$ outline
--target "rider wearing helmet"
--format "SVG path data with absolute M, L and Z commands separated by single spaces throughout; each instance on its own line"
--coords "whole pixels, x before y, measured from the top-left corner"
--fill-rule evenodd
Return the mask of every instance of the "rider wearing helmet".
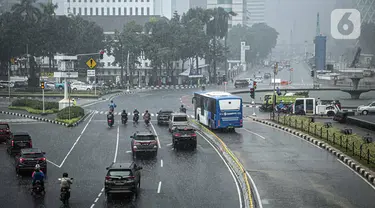
M 133 112 L 133 114 L 139 114 L 139 112 L 136 108 Z
M 186 109 L 183 104 L 182 106 L 181 104 L 180 111 L 180 112 L 185 113 L 186 113 Z
M 71 178 L 68 177 L 68 173 L 63 173 L 63 175 L 61 179 L 60 188 L 61 186 L 61 191 L 62 193 L 64 189 L 67 190 L 67 197 L 70 198 L 70 186 L 72 183 L 72 182 Z
M 126 110 L 123 110 L 121 114 L 122 119 L 123 118 L 127 118 L 128 114 L 127 114 Z
M 151 115 L 150 114 L 148 111 L 149 110 L 146 110 L 143 117 L 145 121 L 146 120 L 150 120 Z
M 44 188 L 44 180 L 45 176 L 43 172 L 40 169 L 40 165 L 38 164 L 36 164 L 34 172 L 32 174 L 32 185 L 34 188 L 36 181 L 40 181 L 42 187 Z
M 113 109 L 117 107 L 113 100 L 112 99 L 109 105 L 109 109 L 111 113 L 112 112 L 115 110 Z

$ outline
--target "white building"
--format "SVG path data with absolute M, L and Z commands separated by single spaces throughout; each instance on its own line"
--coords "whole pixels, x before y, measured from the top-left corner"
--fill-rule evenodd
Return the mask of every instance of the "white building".
M 267 0 L 246 0 L 246 15 L 245 19 L 246 21 L 246 25 L 250 27 L 254 24 L 259 23 L 265 23 L 265 1 Z
M 111 15 L 118 15 L 122 16 L 133 15 L 154 15 L 154 0 L 52 0 L 53 3 L 58 5 L 58 8 L 56 10 L 56 15 L 67 15 L 69 14 L 87 16 L 102 15 L 106 16 Z
M 231 27 L 238 24 L 243 25 L 244 23 L 245 15 L 244 17 L 245 6 L 244 1 L 246 0 L 207 0 L 207 9 L 211 9 L 215 8 L 220 7 L 224 8 L 225 11 L 229 12 L 231 11 L 236 13 L 237 15 L 232 17 L 228 24 L 229 24 L 229 27 Z

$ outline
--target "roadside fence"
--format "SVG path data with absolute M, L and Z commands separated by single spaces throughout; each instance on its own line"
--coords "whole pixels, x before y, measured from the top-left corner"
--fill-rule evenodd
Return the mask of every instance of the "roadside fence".
M 296 129 L 300 130 L 317 138 L 324 140 L 333 145 L 339 147 L 343 151 L 357 157 L 361 160 L 365 161 L 369 165 L 375 165 L 375 145 L 373 139 L 369 136 L 364 137 L 354 134 L 352 134 L 351 129 L 343 128 L 345 129 L 340 129 L 334 128 L 330 122 L 323 123 L 317 122 L 313 122 L 314 118 L 303 116 L 274 115 L 274 121 L 280 124 Z

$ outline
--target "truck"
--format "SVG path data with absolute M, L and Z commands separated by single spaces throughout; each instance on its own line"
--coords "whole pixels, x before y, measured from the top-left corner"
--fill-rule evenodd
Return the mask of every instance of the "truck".
M 294 103 L 293 106 L 293 114 L 302 115 L 312 115 L 329 116 L 333 116 L 339 112 L 340 110 L 337 105 L 333 104 L 324 104 L 320 102 L 317 102 L 315 98 L 297 98 Z
M 296 99 L 300 98 L 304 98 L 308 97 L 308 92 L 298 92 L 294 93 L 286 93 L 283 95 L 278 96 L 276 92 L 276 105 L 282 101 L 283 101 L 284 105 L 291 105 L 295 103 Z M 263 103 L 260 108 L 261 111 L 270 112 L 272 111 L 273 107 L 273 95 L 272 93 L 268 93 L 264 95 Z

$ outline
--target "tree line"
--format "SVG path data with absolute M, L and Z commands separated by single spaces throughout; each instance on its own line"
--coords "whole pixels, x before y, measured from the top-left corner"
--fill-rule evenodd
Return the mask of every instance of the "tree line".
M 24 57 L 28 52 L 30 61 L 29 86 L 37 86 L 39 70 L 34 57 L 49 57 L 51 61 L 56 53 L 71 54 L 92 53 L 104 49 L 108 55 L 113 55 L 115 59 L 113 65 L 118 64 L 122 68 L 120 77 L 122 82 L 128 65 L 131 72 L 140 65 L 138 57 L 142 57 L 151 61 L 151 84 L 156 84 L 157 80 L 156 72 L 164 68 L 173 80 L 183 68 L 187 61 L 194 60 L 194 65 L 198 68 L 198 59 L 204 59 L 209 66 L 210 80 L 215 82 L 217 78 L 217 68 L 226 67 L 225 63 L 226 57 L 239 59 L 239 53 L 240 41 L 246 41 L 247 45 L 251 45 L 251 49 L 248 53 L 247 61 L 254 62 L 255 58 L 249 58 L 257 54 L 258 60 L 265 58 L 275 45 L 278 33 L 272 28 L 264 24 L 257 24 L 250 27 L 235 26 L 230 31 L 227 24 L 231 17 L 237 15 L 232 12 L 227 12 L 222 8 L 208 9 L 194 8 L 180 16 L 176 12 L 170 20 L 164 18 L 152 19 L 144 25 L 140 25 L 135 22 L 128 22 L 120 31 L 116 31 L 113 36 L 104 36 L 103 29 L 94 23 L 85 20 L 78 16 L 56 16 L 54 11 L 58 7 L 51 3 L 35 5 L 35 0 L 23 0 L 18 4 L 14 5 L 11 11 L 0 15 L 0 73 L 7 72 L 9 61 L 13 57 Z M 178 69 L 173 63 L 180 60 L 184 63 Z M 132 72 L 128 80 L 132 82 Z M 50 68 L 54 66 L 50 60 Z M 84 69 L 82 63 L 78 65 Z

